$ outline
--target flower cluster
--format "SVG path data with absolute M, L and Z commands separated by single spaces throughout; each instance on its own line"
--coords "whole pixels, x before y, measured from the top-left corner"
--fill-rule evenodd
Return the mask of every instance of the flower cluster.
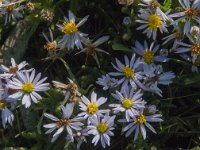
M 44 83 L 47 78 L 42 78 L 41 80 L 41 73 L 37 74 L 36 73 L 34 68 L 30 69 L 26 69 L 26 66 L 29 64 L 24 61 L 18 64 L 17 64 L 13 58 L 11 58 L 11 66 L 8 67 L 3 65 L 0 66 L 0 69 L 3 73 L 0 74 L 0 98 L 0 109 L 2 112 L 2 124 L 5 129 L 6 122 L 8 122 L 11 126 L 14 119 L 14 115 L 12 113 L 10 109 L 14 109 L 18 104 L 17 100 L 18 101 L 27 108 L 31 106 L 31 102 L 32 100 L 35 104 L 36 103 L 43 98 L 37 93 L 39 92 L 43 92 L 48 90 L 49 88 L 49 83 Z

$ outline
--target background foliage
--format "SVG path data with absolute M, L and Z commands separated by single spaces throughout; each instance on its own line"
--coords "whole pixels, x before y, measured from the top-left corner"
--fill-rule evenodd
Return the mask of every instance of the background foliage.
M 30 2 L 36 3 L 36 10 L 30 13 L 27 9 L 23 13 L 24 18 L 19 21 L 4 25 L 4 18 L 0 15 L 0 43 L 1 61 L 8 65 L 12 56 L 19 62 L 22 60 L 29 62 L 30 66 L 34 67 L 48 77 L 49 83 L 53 80 L 63 81 L 67 81 L 67 77 L 74 79 L 79 86 L 83 94 L 87 95 L 94 90 L 98 90 L 100 95 L 112 98 L 110 92 L 104 91 L 95 83 L 98 77 L 106 72 L 110 71 L 111 65 L 115 57 L 122 59 L 124 54 L 131 55 L 132 53 L 131 47 L 136 39 L 142 41 L 147 38 L 141 32 L 136 30 L 136 23 L 138 7 L 139 0 L 135 0 L 134 4 L 130 6 L 125 6 L 119 5 L 118 1 L 114 0 L 60 0 L 35 0 Z M 169 57 L 173 59 L 168 63 L 163 65 L 167 68 L 175 72 L 176 78 L 173 84 L 167 87 L 163 87 L 163 99 L 152 94 L 150 101 L 158 106 L 158 109 L 162 111 L 164 122 L 157 126 L 158 135 L 149 134 L 148 139 L 144 141 L 140 138 L 135 143 L 132 137 L 124 138 L 120 130 L 115 131 L 115 137 L 111 141 L 111 146 L 107 149 L 124 149 L 128 150 L 135 149 L 197 149 L 200 144 L 200 91 L 200 75 L 197 73 L 191 73 L 191 64 L 182 60 L 174 54 L 170 53 Z M 45 93 L 44 98 L 41 102 L 33 106 L 29 109 L 24 109 L 23 107 L 19 107 L 14 110 L 15 116 L 13 127 L 7 126 L 7 129 L 0 128 L 0 147 L 6 150 L 17 149 L 30 149 L 34 150 L 41 149 L 60 149 L 71 150 L 76 149 L 75 145 L 65 140 L 65 136 L 61 136 L 55 143 L 50 143 L 51 136 L 44 134 L 44 130 L 42 126 L 45 121 L 42 114 L 46 111 L 59 114 L 58 107 L 63 98 L 60 93 L 52 89 Z M 60 32 L 55 25 L 62 20 L 68 13 L 70 9 L 79 19 L 89 14 L 89 19 L 79 30 L 89 34 L 89 37 L 97 39 L 103 35 L 110 35 L 110 40 L 103 47 L 106 51 L 110 53 L 110 56 L 99 54 L 98 57 L 102 68 L 98 68 L 93 58 L 89 57 L 85 65 L 86 54 L 75 55 L 76 51 L 67 52 L 61 58 L 55 57 L 47 59 L 47 51 L 44 50 L 43 46 L 46 42 L 41 32 L 48 33 L 48 27 L 53 30 L 55 37 L 60 35 Z M 164 12 L 172 7 L 172 11 L 179 8 L 175 1 L 171 6 L 171 0 L 160 0 Z M 49 22 L 41 18 L 41 12 L 44 8 L 54 12 L 53 20 Z M 122 25 L 123 17 L 130 16 L 133 21 L 130 25 Z M 100 149 L 100 147 L 94 147 L 89 140 L 87 144 L 83 144 L 82 149 Z M 168 48 L 172 45 L 168 44 L 163 48 Z M 145 99 L 148 99 L 149 95 L 146 95 Z M 158 43 L 162 43 L 161 39 Z

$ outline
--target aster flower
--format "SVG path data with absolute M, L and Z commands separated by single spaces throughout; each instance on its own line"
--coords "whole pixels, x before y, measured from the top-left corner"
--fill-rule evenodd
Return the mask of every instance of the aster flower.
M 87 55 L 88 58 L 88 55 L 92 56 L 95 60 L 99 68 L 100 68 L 100 64 L 98 59 L 96 51 L 97 52 L 101 52 L 106 54 L 109 55 L 109 53 L 104 50 L 103 50 L 97 47 L 100 45 L 106 42 L 109 38 L 109 36 L 104 36 L 98 39 L 94 42 L 93 42 L 89 39 L 85 38 L 82 38 L 82 42 L 83 42 L 85 46 L 86 47 L 79 52 L 75 54 L 79 54 L 85 52 Z M 87 62 L 87 57 L 86 60 Z
M 74 14 L 70 11 L 69 10 L 69 14 L 68 18 L 64 17 L 65 20 L 62 25 L 57 25 L 61 31 L 65 34 L 61 40 L 60 39 L 59 44 L 61 48 L 62 49 L 66 47 L 69 49 L 74 49 L 74 45 L 75 46 L 79 49 L 80 49 L 84 48 L 82 47 L 81 38 L 87 36 L 87 34 L 85 34 L 79 31 L 78 28 L 86 22 L 88 18 L 88 16 L 84 17 L 76 26 L 75 22 L 75 18 Z
M 178 42 L 181 42 L 184 38 L 184 34 L 180 27 L 177 25 L 172 25 L 174 26 L 174 30 L 175 32 L 167 36 L 162 39 L 164 41 L 162 45 L 164 45 L 168 43 L 170 42 L 168 41 L 173 41 L 172 51 L 173 50 L 175 50 L 178 46 Z
M 13 59 L 15 58 L 11 58 L 11 66 L 9 67 L 3 66 L 5 65 L 0 65 L 0 70 L 4 72 L 3 74 L 0 74 L 0 78 L 9 78 L 16 75 L 18 72 L 22 71 L 22 69 L 25 69 L 23 68 L 29 64 L 25 62 L 27 61 L 24 61 L 19 64 L 16 64 L 15 60 Z
M 144 7 L 146 7 L 147 12 L 148 11 L 151 11 L 162 17 L 162 18 L 164 21 L 169 20 L 169 17 L 160 9 L 160 5 L 157 0 L 141 0 L 142 3 L 138 4 Z
M 183 43 L 184 42 L 180 42 L 176 43 L 180 46 L 174 51 L 179 54 L 180 54 L 184 53 L 189 52 L 192 58 L 192 62 L 196 62 L 195 61 L 200 54 L 200 36 L 196 37 L 193 37 L 189 34 L 187 34 L 187 36 L 189 39 L 191 44 Z
M 112 76 L 121 76 L 123 77 L 119 80 L 118 81 L 118 85 L 122 84 L 122 86 L 127 85 L 128 85 L 129 82 L 133 87 L 136 87 L 137 85 L 141 87 L 143 86 L 140 81 L 143 77 L 141 75 L 141 65 L 140 67 L 141 62 L 139 58 L 136 61 L 135 59 L 135 55 L 133 54 L 131 59 L 130 62 L 127 56 L 124 56 L 125 61 L 125 65 L 120 62 L 116 57 L 116 61 L 117 65 L 116 67 L 113 63 L 112 66 L 119 72 L 110 72 L 109 75 Z
M 108 90 L 109 88 L 113 88 L 117 86 L 117 84 L 118 80 L 114 78 L 111 78 L 107 73 L 106 75 L 103 75 L 100 79 L 99 77 L 97 81 L 96 82 L 97 84 L 103 86 L 103 90 Z
M 83 102 L 79 102 L 80 110 L 84 111 L 80 113 L 79 112 L 78 116 L 83 116 L 85 119 L 90 118 L 93 116 L 97 116 L 101 115 L 106 112 L 109 112 L 106 110 L 100 110 L 99 107 L 107 101 L 107 98 L 103 97 L 101 97 L 97 99 L 97 94 L 94 92 L 92 92 L 91 96 L 91 100 L 90 100 L 84 96 L 81 97 L 82 101 Z M 88 120 L 89 122 L 89 119 Z
M 143 83 L 146 87 L 146 89 L 145 90 L 156 93 L 157 94 L 162 97 L 162 90 L 158 88 L 158 84 L 164 85 L 168 85 L 172 83 L 172 81 L 175 77 L 174 73 L 172 71 L 164 72 L 162 66 L 160 65 L 144 65 L 144 72 L 143 72 L 145 76 L 144 79 L 144 83 Z
M 5 25 L 10 22 L 12 21 L 10 20 L 18 20 L 16 19 L 21 18 L 23 17 L 21 13 L 19 11 L 25 8 L 25 6 L 21 5 L 19 5 L 20 1 L 14 0 L 3 0 L 1 12 L 1 14 L 5 15 Z
M 18 72 L 17 74 L 17 78 L 13 77 L 11 81 L 10 79 L 8 82 L 8 87 L 12 89 L 16 90 L 16 93 L 9 95 L 9 97 L 14 99 L 18 99 L 22 98 L 22 104 L 25 105 L 26 108 L 30 107 L 31 103 L 31 100 L 35 103 L 39 102 L 37 101 L 43 98 L 36 92 L 43 92 L 49 89 L 49 83 L 45 83 L 43 82 L 47 79 L 46 77 L 40 80 L 41 76 L 41 73 L 40 73 L 35 76 L 35 70 L 30 71 L 32 72 Z
M 126 132 L 125 136 L 127 137 L 131 135 L 131 133 L 135 132 L 134 135 L 134 140 L 136 140 L 138 136 L 139 132 L 141 132 L 144 140 L 145 138 L 146 140 L 146 130 L 145 126 L 146 127 L 152 131 L 152 132 L 156 134 L 156 132 L 154 128 L 148 123 L 151 122 L 162 122 L 163 120 L 161 119 L 162 115 L 160 114 L 156 114 L 148 116 L 145 116 L 141 110 L 140 113 L 137 115 L 132 119 L 130 119 L 130 121 L 125 120 L 127 119 L 120 119 L 119 122 L 126 123 L 128 123 L 128 125 L 122 129 L 122 132 Z
M 144 30 L 143 33 L 143 34 L 147 34 L 147 37 L 150 38 L 152 37 L 154 41 L 155 39 L 156 41 L 157 34 L 157 32 L 159 29 L 161 33 L 165 32 L 168 33 L 167 26 L 163 19 L 160 15 L 153 13 L 150 12 L 143 9 L 140 9 L 138 17 L 141 19 L 135 21 L 140 23 L 144 24 L 140 26 L 136 29 L 139 30 Z
M 87 126 L 88 130 L 88 134 L 90 134 L 94 135 L 94 137 L 92 141 L 92 143 L 96 146 L 99 141 L 100 141 L 103 148 L 107 147 L 106 146 L 106 145 L 110 146 L 110 136 L 114 136 L 113 132 L 111 131 L 114 130 L 114 126 L 113 128 L 115 116 L 111 116 L 111 117 L 107 114 L 102 118 L 102 120 L 100 116 L 95 116 L 91 118 L 90 117 L 91 124 Z
M 55 88 L 60 89 L 61 89 L 65 97 L 63 103 L 61 104 L 66 104 L 64 103 L 68 100 L 70 100 L 70 102 L 72 102 L 78 103 L 74 101 L 73 101 L 73 97 L 80 96 L 81 96 L 81 93 L 79 92 L 77 84 L 75 82 L 68 78 L 69 81 L 68 84 L 66 84 L 56 81 L 52 81 L 54 85 Z
M 117 90 L 115 94 L 112 94 L 113 97 L 121 103 L 119 104 L 111 104 L 108 106 L 113 107 L 113 111 L 115 114 L 121 112 L 125 112 L 125 118 L 126 118 L 128 122 L 132 116 L 132 118 L 139 113 L 139 109 L 143 109 L 146 103 L 142 98 L 143 92 L 142 94 L 141 90 L 136 91 L 133 87 L 127 86 L 123 86 L 120 92 L 118 91 Z
M 3 88 L 1 85 L 0 94 L 0 105 L 1 115 L 2 121 L 2 125 L 5 129 L 6 123 L 9 123 L 12 127 L 12 123 L 14 120 L 14 116 L 13 114 L 8 108 L 9 103 L 11 103 L 16 100 L 12 99 L 14 100 L 8 98 L 8 90 L 7 88 Z M 1 84 L 1 80 L 0 82 Z
M 175 24 L 180 22 L 185 19 L 186 21 L 184 27 L 184 34 L 188 33 L 190 30 L 190 26 L 192 21 L 196 22 L 196 23 L 200 24 L 200 18 L 198 14 L 198 9 L 199 9 L 195 3 L 191 4 L 189 0 L 178 0 L 181 6 L 184 10 L 184 11 L 173 14 L 170 15 L 170 17 L 174 18 L 178 18 L 177 20 L 173 20 L 175 21 L 171 24 Z
M 64 106 L 62 105 L 61 107 L 63 115 L 61 119 L 58 118 L 48 113 L 44 113 L 44 116 L 54 121 L 55 122 L 43 125 L 43 127 L 49 129 L 44 133 L 47 134 L 51 133 L 57 129 L 57 130 L 53 135 L 51 142 L 54 142 L 65 129 L 66 129 L 69 138 L 70 137 L 72 138 L 70 139 L 73 143 L 74 140 L 73 135 L 73 130 L 78 131 L 79 131 L 83 128 L 80 127 L 83 126 L 83 123 L 79 122 L 81 121 L 81 118 L 71 118 L 71 116 L 73 112 L 74 105 L 75 104 L 71 103 Z
M 146 41 L 144 41 L 144 45 L 143 46 L 140 42 L 136 41 L 135 43 L 135 47 L 133 49 L 136 53 L 143 57 L 143 61 L 147 64 L 153 64 L 155 62 L 166 62 L 170 59 L 165 57 L 164 57 L 160 55 L 155 56 L 155 54 L 158 50 L 159 49 L 159 45 L 156 45 L 155 42 L 151 43 L 150 48 L 148 45 Z

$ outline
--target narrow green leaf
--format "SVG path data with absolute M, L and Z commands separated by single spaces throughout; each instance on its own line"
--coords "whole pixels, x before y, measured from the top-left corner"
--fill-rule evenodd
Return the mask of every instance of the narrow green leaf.
M 131 52 L 132 50 L 121 44 L 117 43 L 113 43 L 112 48 L 114 50 L 118 50 L 116 51 L 120 50 L 118 51 L 124 51 Z

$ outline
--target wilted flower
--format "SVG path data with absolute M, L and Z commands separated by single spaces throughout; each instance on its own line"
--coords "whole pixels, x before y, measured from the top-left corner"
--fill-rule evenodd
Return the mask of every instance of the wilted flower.
M 118 3 L 122 5 L 127 5 L 128 6 L 132 4 L 133 4 L 134 0 L 118 0 Z
M 88 55 L 92 56 L 95 60 L 99 68 L 100 68 L 100 64 L 97 56 L 97 52 L 101 52 L 106 54 L 109 55 L 109 53 L 104 50 L 103 50 L 97 47 L 107 41 L 109 38 L 109 36 L 104 36 L 98 39 L 94 42 L 93 43 L 90 39 L 82 38 L 82 42 L 83 42 L 85 46 L 86 47 L 79 52 L 75 54 L 81 54 L 79 53 L 85 52 L 87 55 L 88 58 Z M 87 58 L 86 59 L 87 61 Z

